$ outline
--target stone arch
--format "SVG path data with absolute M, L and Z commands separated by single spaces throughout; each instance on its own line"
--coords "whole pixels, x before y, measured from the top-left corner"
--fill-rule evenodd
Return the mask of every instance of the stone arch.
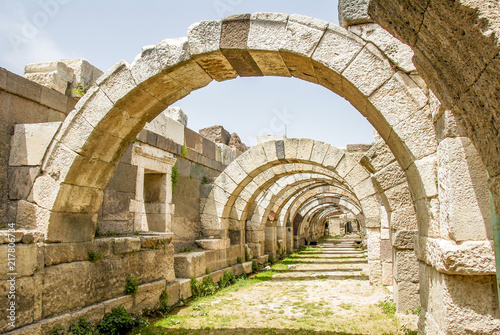
M 430 104 L 424 92 L 406 73 L 401 70 L 374 45 L 338 26 L 304 16 L 270 13 L 257 13 L 252 15 L 233 16 L 220 21 L 204 21 L 190 26 L 187 38 L 163 41 L 155 46 L 145 48 L 131 64 L 120 62 L 107 71 L 67 117 L 47 151 L 41 174 L 35 181 L 32 192 L 32 201 L 48 213 L 38 224 L 38 228 L 46 233 L 48 241 L 57 242 L 87 240 L 92 238 L 96 215 L 102 196 L 102 190 L 111 177 L 119 159 L 140 129 L 168 106 L 193 91 L 207 85 L 214 79 L 218 81 L 247 76 L 291 76 L 319 84 L 346 98 L 370 121 L 387 143 L 410 178 L 415 199 L 425 198 L 425 181 L 420 176 L 417 161 L 436 152 L 436 140 L 426 111 L 430 111 Z M 388 92 L 398 92 L 396 101 Z

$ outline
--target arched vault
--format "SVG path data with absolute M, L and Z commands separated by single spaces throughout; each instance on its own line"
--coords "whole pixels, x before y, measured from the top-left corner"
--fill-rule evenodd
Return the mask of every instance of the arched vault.
M 420 173 L 426 167 L 418 162 L 426 157 L 433 157 L 436 151 L 436 140 L 429 114 L 431 109 L 426 92 L 407 74 L 373 44 L 336 25 L 308 17 L 275 13 L 258 13 L 232 16 L 223 20 L 198 22 L 189 28 L 187 38 L 165 40 L 154 46 L 145 47 L 131 64 L 121 61 L 100 77 L 67 117 L 53 140 L 45 156 L 41 173 L 35 180 L 30 199 L 46 214 L 38 218 L 37 229 L 45 233 L 47 241 L 56 242 L 83 241 L 92 239 L 98 210 L 102 200 L 102 190 L 110 179 L 122 155 L 146 122 L 150 121 L 173 103 L 214 80 L 219 81 L 248 76 L 275 76 L 294 77 L 321 85 L 345 98 L 363 114 L 387 143 L 407 175 L 414 200 L 427 198 L 435 192 L 434 175 Z M 328 165 L 333 158 L 324 149 L 324 145 L 318 144 L 310 158 L 296 157 Z M 295 152 L 292 145 L 273 153 L 273 164 Z M 425 220 L 428 210 L 423 206 L 421 216 Z

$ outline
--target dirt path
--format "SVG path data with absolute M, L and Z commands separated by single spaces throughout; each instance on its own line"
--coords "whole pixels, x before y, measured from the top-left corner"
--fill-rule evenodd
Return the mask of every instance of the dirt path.
M 391 296 L 389 290 L 383 287 L 371 286 L 367 279 L 367 264 L 363 251 L 354 247 L 354 240 L 335 240 L 336 245 L 332 245 L 332 241 L 327 241 L 317 247 L 311 247 L 302 252 L 289 256 L 283 263 L 274 265 L 271 271 L 260 272 L 255 278 L 239 282 L 209 297 L 197 299 L 188 306 L 179 310 L 176 315 L 172 315 L 156 324 L 156 328 L 151 327 L 151 332 L 142 332 L 142 335 L 155 334 L 319 334 L 414 334 L 407 331 L 402 331 L 402 322 L 383 312 L 380 303 Z M 383 306 L 392 307 L 389 302 Z

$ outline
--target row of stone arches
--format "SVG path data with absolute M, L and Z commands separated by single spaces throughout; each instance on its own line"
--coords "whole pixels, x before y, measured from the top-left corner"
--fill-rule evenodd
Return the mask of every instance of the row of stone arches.
M 230 17 L 220 21 L 204 21 L 190 27 L 187 38 L 164 41 L 155 46 L 145 48 L 132 64 L 120 62 L 101 77 L 65 120 L 45 155 L 41 175 L 37 177 L 31 192 L 30 202 L 49 213 L 39 218 L 36 228 L 45 235 L 46 242 L 79 242 L 92 240 L 97 212 L 102 201 L 102 191 L 112 175 L 120 158 L 142 127 L 168 106 L 193 91 L 207 85 L 213 80 L 225 80 L 237 77 L 269 75 L 294 77 L 321 85 L 349 100 L 372 124 L 388 147 L 405 178 L 400 184 L 385 188 L 383 177 L 391 174 L 387 170 L 364 168 L 375 165 L 376 157 L 362 166 L 337 149 L 320 142 L 294 139 L 262 143 L 237 159 L 217 179 L 202 212 L 200 230 L 206 240 L 242 240 L 243 235 L 230 232 L 245 229 L 246 242 L 250 241 L 246 222 L 255 218 L 259 227 L 268 227 L 269 213 L 277 213 L 284 228 L 295 219 L 286 213 L 297 213 L 301 207 L 290 202 L 292 189 L 259 197 L 260 191 L 280 182 L 288 175 L 300 174 L 309 179 L 328 179 L 327 185 L 343 189 L 350 200 L 345 207 L 350 210 L 361 209 L 364 215 L 360 222 L 368 237 L 381 233 L 381 214 L 380 197 L 391 217 L 386 228 L 397 227 L 394 213 L 403 208 L 398 198 L 413 200 L 419 238 L 416 242 L 420 261 L 420 285 L 423 295 L 423 321 L 432 326 L 440 316 L 430 296 L 438 296 L 437 288 L 431 288 L 431 274 L 459 288 L 488 287 L 491 274 L 474 266 L 486 259 L 473 257 L 474 251 L 462 242 L 473 241 L 485 251 L 491 235 L 487 230 L 472 235 L 464 226 L 471 225 L 482 228 L 489 217 L 483 214 L 478 222 L 456 222 L 448 218 L 453 206 L 461 203 L 452 196 L 461 187 L 445 176 L 456 153 L 437 144 L 456 136 L 450 136 L 435 129 L 434 117 L 443 115 L 438 101 L 408 64 L 409 53 L 403 60 L 385 55 L 384 48 L 368 38 L 362 29 L 350 31 L 322 21 L 297 15 L 258 13 Z M 457 276 L 444 275 L 439 265 L 450 251 L 449 244 L 465 255 L 458 259 Z M 475 164 L 465 176 L 466 181 L 485 179 L 482 164 Z M 455 148 L 464 151 L 466 159 L 474 160 L 477 155 L 465 142 L 454 141 Z M 481 312 L 474 311 L 466 317 L 487 319 L 488 327 L 495 327 L 496 322 Z M 462 262 L 475 270 L 474 279 L 463 278 Z M 389 44 L 402 49 L 401 43 L 391 37 Z M 457 290 L 451 288 L 447 297 L 457 298 Z M 482 193 L 472 210 L 483 205 Z M 432 248 L 440 248 L 441 256 L 433 257 Z M 452 306 L 462 311 L 467 308 L 462 302 Z M 448 207 L 441 206 L 448 195 L 452 197 Z M 279 236 L 271 224 L 273 238 Z

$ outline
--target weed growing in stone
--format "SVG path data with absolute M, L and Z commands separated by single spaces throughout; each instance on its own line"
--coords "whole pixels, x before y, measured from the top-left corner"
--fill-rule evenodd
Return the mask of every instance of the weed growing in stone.
M 194 251 L 194 248 L 192 246 L 188 246 L 188 247 L 181 248 L 179 251 L 179 253 L 189 252 Z
M 242 264 L 242 258 L 238 256 L 237 259 L 237 264 Z
M 218 283 L 219 288 L 224 288 L 236 283 L 236 279 L 235 275 L 232 272 L 226 271 L 225 270 L 223 276 Z
M 254 272 L 255 274 L 255 272 L 259 271 L 259 266 L 257 262 L 258 261 L 253 260 L 252 263 L 252 272 Z
M 269 254 L 268 261 L 270 264 L 274 264 L 275 263 L 275 259 L 273 255 L 274 254 Z
M 140 283 L 140 279 L 131 275 L 128 275 L 126 279 L 125 288 L 125 293 L 126 295 L 130 295 L 134 294 L 138 291 L 138 287 Z
M 163 315 L 165 315 L 169 313 L 172 309 L 172 307 L 168 305 L 168 300 L 169 296 L 167 291 L 165 289 L 160 296 L 159 301 L 159 303 L 158 314 Z
M 217 288 L 213 281 L 211 277 L 206 277 L 200 282 L 197 281 L 195 277 L 191 277 L 191 290 L 194 298 L 195 297 L 205 297 L 211 295 L 212 295 L 216 292 Z
M 177 165 L 174 165 L 172 168 L 171 179 L 172 189 L 172 193 L 174 192 L 178 185 L 180 181 L 179 180 L 179 174 Z
M 91 262 L 95 262 L 102 258 L 103 255 L 102 252 L 95 252 L 91 250 L 90 250 L 86 253 L 88 253 L 88 260 Z
M 245 247 L 245 260 L 248 261 L 251 259 L 250 254 L 247 247 Z
M 96 328 L 99 334 L 114 334 L 112 335 L 124 334 L 131 330 L 135 326 L 138 324 L 134 318 L 127 311 L 124 307 L 121 306 L 113 309 L 110 313 L 106 313 L 104 318 L 97 324 Z
M 188 154 L 188 149 L 184 144 L 181 149 L 181 156 L 184 157 Z
M 84 317 L 75 322 L 71 325 L 71 334 L 74 335 L 84 335 L 95 334 L 95 329 L 93 325 Z

